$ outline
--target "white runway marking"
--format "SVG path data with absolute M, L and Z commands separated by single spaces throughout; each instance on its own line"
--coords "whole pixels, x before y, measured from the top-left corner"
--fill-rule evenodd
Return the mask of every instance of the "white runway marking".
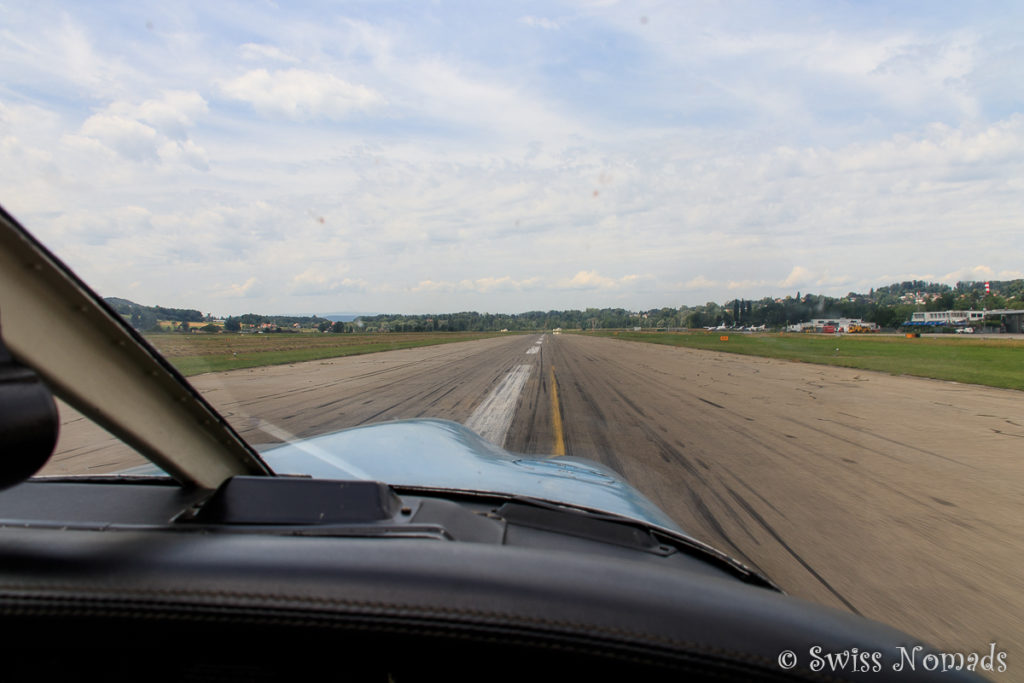
M 535 354 L 539 352 L 539 347 L 535 346 L 534 347 L 530 347 L 526 352 L 527 355 L 530 355 Z
M 514 416 L 517 400 L 532 370 L 532 365 L 523 364 L 515 366 L 490 394 L 484 400 L 466 421 L 465 426 L 471 429 L 487 440 L 502 447 Z

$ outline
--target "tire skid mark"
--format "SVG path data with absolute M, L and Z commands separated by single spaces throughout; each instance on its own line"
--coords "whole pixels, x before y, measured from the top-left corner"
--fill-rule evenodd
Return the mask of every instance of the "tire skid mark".
M 460 357 L 460 362 L 449 374 L 430 373 L 416 377 L 445 377 L 440 383 L 421 387 L 419 391 L 409 392 L 409 377 L 401 377 L 390 383 L 362 387 L 352 393 L 351 400 L 353 404 L 365 397 L 367 393 L 372 393 L 375 397 L 386 396 L 390 387 L 398 387 L 405 391 L 399 393 L 399 399 L 370 415 L 349 422 L 348 426 L 355 426 L 374 421 L 390 412 L 397 412 L 396 419 L 404 417 L 422 416 L 430 411 L 423 409 L 405 412 L 406 407 L 430 398 L 427 407 L 431 408 L 469 379 L 480 374 L 482 368 L 494 375 L 491 384 L 500 377 L 501 369 L 497 370 L 491 356 L 494 349 L 485 349 L 484 351 Z M 504 369 L 511 367 L 511 362 L 506 363 Z M 435 412 L 434 417 L 451 417 L 439 415 Z
M 691 511 L 717 539 L 716 543 L 726 543 L 753 566 L 747 555 L 725 530 L 719 518 L 712 514 L 704 496 L 710 496 L 725 517 L 731 520 L 749 540 L 748 545 L 761 545 L 761 540 L 751 532 L 749 523 L 728 499 L 722 496 L 695 465 L 650 424 L 650 418 L 616 386 L 613 376 L 621 374 L 636 376 L 636 370 L 624 367 L 614 359 L 608 359 L 599 363 L 593 358 L 585 357 L 589 362 L 602 365 L 600 374 L 588 373 L 585 377 L 592 389 L 602 395 L 615 395 L 636 414 L 645 419 L 637 419 L 632 415 L 618 415 L 616 421 L 629 423 L 639 431 L 660 459 L 671 466 L 680 467 L 688 475 L 679 482 L 685 487 Z M 670 391 L 666 385 L 659 381 L 654 381 L 655 389 L 681 403 L 689 404 L 696 408 L 695 398 L 733 415 L 727 408 L 691 394 L 685 395 Z M 580 382 L 575 380 L 574 387 L 582 400 L 590 404 L 592 413 L 603 423 L 608 423 L 605 415 L 584 391 Z M 567 360 L 563 364 L 575 370 L 574 363 Z M 599 433 L 590 435 L 598 443 L 601 439 Z M 663 425 L 658 424 L 659 429 L 666 431 Z M 711 469 L 704 464 L 705 471 Z M 673 376 L 661 371 L 662 375 Z
M 432 400 L 421 410 L 414 417 L 423 417 L 434 408 L 435 408 L 440 401 L 458 389 L 458 384 L 453 384 Z M 439 387 L 436 391 L 430 392 L 431 394 L 436 393 L 444 387 Z
M 415 368 L 421 368 L 427 363 L 447 364 L 452 356 L 464 362 L 471 362 L 486 354 L 490 354 L 494 349 L 488 348 L 465 354 L 463 349 L 449 349 L 429 359 L 400 363 L 338 379 L 325 382 L 320 381 L 310 385 L 246 398 L 241 400 L 218 402 L 219 408 L 232 407 L 237 408 L 250 406 L 269 401 L 278 401 L 308 393 L 317 392 L 336 387 L 345 387 L 351 391 L 353 384 L 360 384 L 360 381 Z M 392 382 L 372 385 L 372 390 L 369 386 L 361 392 L 352 392 L 352 396 L 357 396 L 371 389 L 376 395 L 394 387 L 404 386 L 407 382 L 407 377 L 403 376 Z M 368 359 L 373 354 L 366 354 Z
M 685 382 L 690 381 L 688 376 L 665 371 L 645 364 L 640 366 L 649 373 L 645 378 L 645 382 L 650 388 L 659 390 L 665 398 L 695 407 L 694 399 L 733 414 L 727 407 L 701 397 L 691 392 L 680 393 L 672 386 L 657 376 L 677 378 Z M 611 366 L 628 375 L 639 376 L 634 368 L 626 368 L 622 363 L 615 360 L 609 359 L 603 365 Z M 716 382 L 700 386 L 695 387 L 699 389 L 718 386 Z M 753 421 L 753 419 L 738 415 L 736 416 L 749 421 Z M 608 384 L 614 390 L 614 385 Z
M 741 496 L 726 484 L 727 491 L 742 508 L 770 535 L 777 541 L 779 545 L 844 605 L 855 614 L 862 616 L 860 611 L 836 589 L 794 550 L 790 547 L 766 520 Z
M 374 421 L 379 417 L 390 411 L 394 410 L 403 404 L 407 403 L 415 397 L 411 397 L 392 404 L 381 410 L 369 416 L 357 421 L 354 426 L 359 426 Z
M 930 504 L 923 500 L 916 498 L 905 491 L 887 481 L 884 477 L 880 477 L 874 474 L 870 468 L 859 468 L 857 471 L 858 476 L 865 478 L 873 484 L 885 489 L 889 492 L 906 500 L 924 507 L 931 510 Z M 822 449 L 809 447 L 802 443 L 798 443 L 793 446 L 799 448 L 802 452 L 820 457 L 822 454 Z M 762 444 L 762 447 L 772 451 L 774 450 L 767 444 Z
M 728 545 L 736 556 L 742 557 L 744 562 L 760 571 L 756 564 L 724 528 L 718 518 L 713 514 L 702 496 L 701 491 L 711 496 L 719 505 L 724 512 L 748 538 L 754 545 L 760 545 L 760 540 L 750 532 L 749 527 L 740 516 L 735 508 L 714 489 L 702 473 L 682 453 L 666 440 L 646 421 L 634 421 L 634 424 L 654 447 L 659 457 L 668 464 L 680 467 L 690 475 L 691 479 L 683 479 L 680 483 L 685 487 L 690 506 L 697 516 L 715 536 L 715 545 L 723 543 Z M 635 408 L 635 404 L 619 392 L 610 381 L 607 386 L 628 405 Z M 701 463 L 705 469 L 709 469 L 706 464 Z M 693 486 L 690 481 L 698 486 Z
M 977 469 L 976 467 L 955 459 L 909 444 L 876 433 L 860 427 L 825 418 L 821 418 L 821 421 L 830 422 L 862 434 L 890 443 L 928 455 L 948 461 L 958 465 L 972 469 Z
M 608 466 L 621 476 L 625 477 L 625 472 L 622 463 L 615 454 L 611 444 L 601 431 L 597 431 L 591 434 L 597 453 L 577 453 L 572 447 L 573 440 L 571 436 L 571 430 L 567 430 L 565 434 L 566 454 L 593 458 Z M 591 411 L 599 420 L 604 421 L 604 416 L 591 397 L 584 392 L 578 382 L 574 383 L 579 399 L 589 407 Z
M 1024 438 L 1024 435 L 1005 432 L 1001 430 L 993 428 L 990 428 L 993 433 L 1005 436 L 1020 438 Z
M 731 538 L 698 494 L 693 489 L 688 489 L 690 500 L 700 519 L 702 519 L 715 534 L 718 539 L 732 548 L 734 553 L 742 557 L 745 563 L 760 571 L 747 555 Z
M 752 519 L 764 527 L 764 519 L 756 514 L 742 517 L 731 502 L 718 493 L 719 486 L 711 486 L 702 472 L 695 467 L 675 448 L 661 439 L 658 433 L 642 422 L 640 426 L 646 437 L 655 445 L 657 453 L 664 461 L 674 460 L 687 474 L 689 479 L 706 491 L 720 506 L 720 516 L 716 519 L 699 493 L 687 484 L 687 490 L 691 503 L 691 508 L 708 529 L 743 556 L 747 556 L 725 531 L 720 520 L 722 514 L 735 521 L 736 525 L 756 545 L 761 545 L 761 541 L 752 534 L 747 520 Z M 746 438 L 754 440 L 764 449 L 783 459 L 797 461 L 797 454 L 775 448 L 764 443 L 764 433 L 753 434 L 738 425 L 729 423 L 728 428 Z M 695 399 L 723 410 L 731 416 L 737 417 L 725 407 L 693 394 L 684 397 L 674 392 L 665 392 L 673 394 L 683 404 L 693 404 Z M 778 513 L 778 508 L 737 477 L 743 487 L 749 490 L 770 509 Z M 647 385 L 664 385 L 653 375 L 672 376 L 672 373 L 656 371 L 652 368 L 648 368 L 649 379 Z M 608 380 L 609 387 L 628 406 L 631 402 Z M 813 449 L 801 444 L 799 449 L 820 458 L 820 449 Z M 790 555 L 796 556 L 796 552 L 780 543 Z M 601 374 L 607 378 L 611 373 L 607 371 Z M 702 463 L 705 470 L 709 470 L 708 466 Z M 731 491 L 734 498 L 739 495 Z M 606 365 L 619 365 L 611 362 Z M 775 530 L 769 529 L 769 535 Z M 807 568 L 807 562 L 801 564 Z M 843 603 L 849 605 L 849 600 Z
M 729 475 L 771 509 L 783 519 L 788 519 L 784 513 L 741 478 L 734 472 L 730 470 L 725 470 Z
M 657 449 L 659 454 L 665 462 L 674 464 L 683 468 L 700 486 L 701 490 L 705 491 L 718 501 L 723 511 L 729 516 L 754 544 L 760 545 L 760 540 L 750 531 L 748 526 L 735 509 L 717 490 L 700 471 L 681 453 L 659 435 L 649 425 L 641 424 L 641 428 L 648 439 Z M 738 551 L 739 547 L 731 541 L 731 537 L 725 533 L 720 523 L 710 512 L 697 490 L 686 481 L 685 485 L 690 493 L 698 511 L 708 524 Z
M 874 454 L 901 463 L 906 463 L 904 459 L 890 453 L 869 447 L 860 442 L 847 438 L 841 436 L 832 431 L 826 430 L 787 416 L 780 416 L 780 418 L 806 429 Z M 820 447 L 816 449 L 807 449 L 820 454 L 824 450 Z M 845 426 L 832 420 L 822 419 L 819 421 L 830 422 Z M 873 435 L 869 432 L 863 432 L 863 430 L 857 430 L 869 436 Z
M 864 478 L 894 494 L 914 503 L 930 508 L 927 502 L 914 497 L 880 477 L 876 476 L 867 468 L 859 468 L 858 475 Z M 758 448 L 768 452 L 774 455 L 798 464 L 806 462 L 806 460 L 784 450 L 777 449 L 764 439 L 764 434 L 753 435 L 738 427 L 733 430 L 742 436 L 757 440 Z M 813 457 L 821 458 L 828 455 L 828 451 L 819 444 L 809 444 L 799 441 L 788 447 L 791 449 Z M 791 418 L 782 418 L 804 427 L 828 436 L 834 436 L 829 432 L 816 429 Z M 875 452 L 854 442 L 847 442 L 856 445 L 866 451 Z M 797 438 L 787 434 L 783 435 L 792 439 Z M 878 455 L 887 455 L 882 452 Z
M 631 408 L 635 413 L 646 420 L 648 416 L 641 408 L 613 385 L 609 385 L 612 392 Z

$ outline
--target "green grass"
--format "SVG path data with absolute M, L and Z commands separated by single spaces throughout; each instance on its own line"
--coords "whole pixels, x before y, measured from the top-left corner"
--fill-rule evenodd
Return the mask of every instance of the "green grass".
M 185 376 L 205 373 L 316 360 L 480 339 L 504 335 L 500 333 L 404 333 L 343 335 L 327 334 L 204 335 L 158 334 L 148 336 L 147 340 L 159 351 Z
M 740 334 L 719 332 L 669 333 L 631 332 L 598 332 L 593 334 L 627 340 L 662 344 L 885 372 L 897 375 L 903 374 L 1020 390 L 1024 390 L 1024 341 L 1013 339 L 977 339 L 957 337 L 934 337 L 906 338 L 901 336 L 784 334 Z M 721 341 L 719 336 L 728 336 L 728 341 Z

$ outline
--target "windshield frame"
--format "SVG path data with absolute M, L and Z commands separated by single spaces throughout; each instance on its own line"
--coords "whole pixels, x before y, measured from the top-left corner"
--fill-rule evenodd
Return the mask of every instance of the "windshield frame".
M 170 364 L 65 265 L 0 206 L 0 333 L 14 358 L 39 373 L 56 395 L 141 453 L 183 485 L 213 489 L 233 475 L 272 475 L 271 469 L 212 406 Z

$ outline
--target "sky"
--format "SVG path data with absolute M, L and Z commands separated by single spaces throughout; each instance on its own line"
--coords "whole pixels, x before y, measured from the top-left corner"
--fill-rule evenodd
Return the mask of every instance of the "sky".
M 639 310 L 813 292 L 838 296 L 910 279 L 944 282 L 1024 278 L 1024 2 L 994 2 L 473 2 L 0 2 L 0 203 L 102 295 L 226 316 L 250 312 L 277 314 L 492 312 L 612 307 Z

